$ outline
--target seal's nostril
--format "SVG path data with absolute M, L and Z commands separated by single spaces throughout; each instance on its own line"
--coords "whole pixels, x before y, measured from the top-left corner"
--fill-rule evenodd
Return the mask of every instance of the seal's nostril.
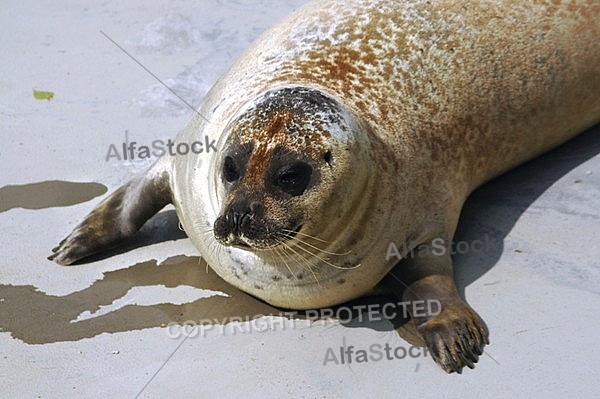
M 232 212 L 231 219 L 234 231 L 239 231 L 241 227 L 243 219 L 246 214 L 244 213 L 236 212 Z
M 261 202 L 255 201 L 256 202 L 252 202 L 250 206 L 250 213 L 254 215 L 259 215 L 261 212 L 262 214 L 263 206 Z

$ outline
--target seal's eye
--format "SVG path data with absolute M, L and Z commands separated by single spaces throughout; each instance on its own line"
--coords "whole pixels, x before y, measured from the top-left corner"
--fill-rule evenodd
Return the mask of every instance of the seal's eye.
M 297 196 L 302 194 L 308 186 L 312 172 L 312 167 L 304 162 L 296 162 L 283 167 L 277 172 L 276 177 L 275 185 L 280 188 L 284 192 L 293 196 Z
M 226 156 L 224 161 L 223 168 L 223 175 L 226 181 L 229 182 L 233 182 L 239 179 L 240 177 L 240 173 L 232 157 L 230 156 Z

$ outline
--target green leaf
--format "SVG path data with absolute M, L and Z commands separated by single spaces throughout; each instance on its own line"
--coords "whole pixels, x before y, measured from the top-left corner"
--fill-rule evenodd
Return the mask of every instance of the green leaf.
M 50 100 L 54 97 L 54 93 L 50 91 L 42 91 L 34 89 L 33 90 L 33 95 L 35 99 L 42 100 Z

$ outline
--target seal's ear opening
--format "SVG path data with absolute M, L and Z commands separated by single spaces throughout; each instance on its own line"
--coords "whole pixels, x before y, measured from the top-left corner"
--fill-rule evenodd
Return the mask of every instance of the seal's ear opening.
M 328 150 L 324 155 L 324 159 L 327 164 L 333 169 L 332 156 L 331 150 Z

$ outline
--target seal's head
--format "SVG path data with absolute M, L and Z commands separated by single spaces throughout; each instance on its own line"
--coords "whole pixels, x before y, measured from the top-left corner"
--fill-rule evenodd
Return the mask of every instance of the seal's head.
M 362 125 L 335 100 L 318 90 L 298 87 L 269 90 L 247 106 L 229 123 L 223 150 L 217 160 L 218 176 L 217 191 L 220 198 L 220 213 L 214 224 L 214 235 L 219 243 L 257 252 L 283 246 L 290 249 L 299 241 L 318 239 L 321 243 L 306 244 L 323 248 L 323 242 L 331 243 L 334 237 L 341 237 L 340 219 L 354 218 L 361 201 L 360 187 L 365 187 L 370 177 L 370 145 Z

